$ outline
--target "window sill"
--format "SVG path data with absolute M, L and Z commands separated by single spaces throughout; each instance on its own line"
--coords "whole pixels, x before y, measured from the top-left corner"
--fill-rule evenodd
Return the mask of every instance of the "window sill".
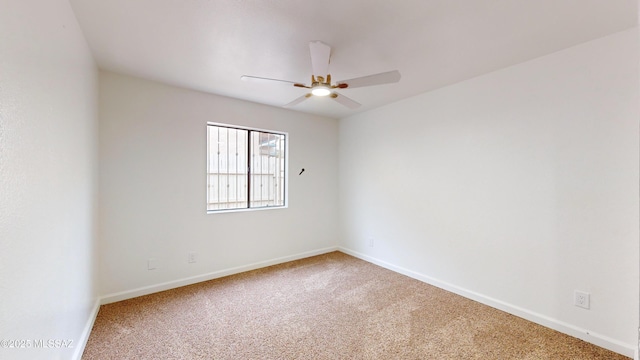
M 207 215 L 212 214 L 230 213 L 247 212 L 259 211 L 284 209 L 288 208 L 288 204 L 283 206 L 259 207 L 260 208 L 245 208 L 235 209 L 213 210 L 207 210 Z

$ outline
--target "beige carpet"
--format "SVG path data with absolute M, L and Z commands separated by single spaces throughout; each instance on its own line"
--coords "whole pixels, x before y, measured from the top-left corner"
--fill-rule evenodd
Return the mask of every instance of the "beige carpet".
M 82 359 L 368 359 L 624 359 L 628 358 L 396 273 L 339 252 L 327 254 L 107 305 L 101 307 Z

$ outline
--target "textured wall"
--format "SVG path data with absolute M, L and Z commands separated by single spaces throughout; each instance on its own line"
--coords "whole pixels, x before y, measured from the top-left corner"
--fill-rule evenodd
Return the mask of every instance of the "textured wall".
M 81 333 L 90 319 L 97 294 L 94 259 L 97 187 L 97 69 L 67 1 L 6 0 L 2 2 L 0 14 L 0 339 L 37 340 L 72 340 L 75 348 L 43 349 L 0 349 L 0 359 L 69 359 L 76 350 L 81 350 Z
M 100 85 L 100 215 L 102 294 L 109 295 L 279 258 L 335 246 L 337 242 L 337 143 L 338 121 L 334 120 L 164 85 L 153 82 L 101 71 Z M 210 121 L 288 132 L 289 136 L 289 207 L 284 209 L 228 213 L 206 214 L 206 124 Z M 149 257 L 157 260 L 159 268 L 150 271 L 146 268 Z M 197 263 L 188 263 L 188 252 L 197 253 Z M 301 168 L 307 169 L 298 177 Z
M 638 42 L 637 29 L 632 29 L 340 121 L 340 190 L 342 241 L 345 247 L 431 279 L 523 315 L 603 345 L 632 354 L 637 339 L 638 313 L 639 215 Z M 573 293 L 575 289 L 591 292 L 591 310 L 573 307 Z M 374 247 L 368 247 L 370 237 L 374 239 Z

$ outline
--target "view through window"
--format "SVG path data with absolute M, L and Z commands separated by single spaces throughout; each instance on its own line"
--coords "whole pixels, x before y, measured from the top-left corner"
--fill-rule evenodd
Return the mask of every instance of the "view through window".
M 285 207 L 286 155 L 286 134 L 283 133 L 218 124 L 207 124 L 207 146 L 208 150 L 207 173 L 207 211 L 212 211 L 257 208 L 276 207 Z

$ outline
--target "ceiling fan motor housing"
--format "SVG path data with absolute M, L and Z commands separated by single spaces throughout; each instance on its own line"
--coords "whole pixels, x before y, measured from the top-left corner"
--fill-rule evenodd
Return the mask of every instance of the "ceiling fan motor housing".
M 331 94 L 334 87 L 331 86 L 331 76 L 332 75 L 328 74 L 325 82 L 325 78 L 321 76 L 317 76 L 312 75 L 311 93 L 316 96 L 326 96 Z

